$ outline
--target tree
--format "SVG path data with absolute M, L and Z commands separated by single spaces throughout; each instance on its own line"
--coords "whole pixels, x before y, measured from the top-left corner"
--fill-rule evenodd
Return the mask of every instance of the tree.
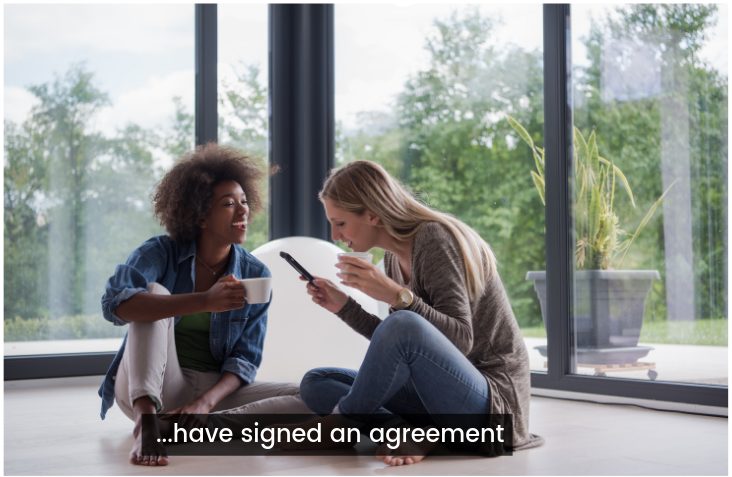
M 661 269 L 663 279 L 655 285 L 652 316 L 666 318 L 668 297 L 696 295 L 696 311 L 692 308 L 682 314 L 685 318 L 726 316 L 726 296 L 727 248 L 724 237 L 726 226 L 725 186 L 726 182 L 727 79 L 700 60 L 698 54 L 710 26 L 716 19 L 717 7 L 713 5 L 633 5 L 617 9 L 616 14 L 593 24 L 586 42 L 589 66 L 574 72 L 578 82 L 574 119 L 579 128 L 595 128 L 601 141 L 599 147 L 620 166 L 634 183 L 644 185 L 636 189 L 639 214 L 661 193 L 673 177 L 662 178 L 661 170 L 674 171 L 683 164 L 684 170 L 673 172 L 673 176 L 685 178 L 675 192 L 687 194 L 685 198 L 671 198 L 678 202 L 692 205 L 683 215 L 680 206 L 668 200 L 664 221 L 655 221 L 642 237 L 628 261 L 629 266 Z M 687 264 L 688 272 L 665 272 L 675 256 L 691 257 L 693 251 L 693 260 Z M 688 216 L 690 222 L 685 232 L 668 227 L 678 216 Z M 684 252 L 669 250 L 668 246 L 677 246 L 683 234 L 689 238 Z M 668 279 L 678 277 L 682 293 L 675 289 L 665 290 Z M 689 287 L 688 275 L 694 275 L 693 287 Z
M 85 201 L 84 190 L 88 187 L 90 167 L 94 156 L 99 152 L 100 136 L 89 130 L 90 119 L 108 102 L 107 96 L 93 85 L 91 73 L 86 72 L 81 65 L 74 65 L 63 78 L 58 77 L 51 83 L 32 86 L 28 88 L 40 102 L 32 109 L 30 118 L 20 130 L 10 127 L 11 147 L 6 149 L 7 157 L 6 170 L 13 171 L 24 169 L 43 179 L 27 190 L 22 205 L 7 199 L 13 194 L 6 194 L 6 210 L 10 201 L 12 211 L 5 224 L 16 222 L 20 215 L 26 216 L 23 232 L 16 232 L 28 238 L 47 238 L 48 253 L 47 258 L 49 276 L 64 278 L 48 280 L 49 308 L 55 312 L 76 314 L 81 312 L 86 242 L 85 229 L 86 221 L 84 213 Z M 19 175 L 11 174 L 11 183 L 6 185 L 10 191 L 20 191 L 22 186 Z M 31 217 L 44 224 L 44 229 L 32 231 Z M 28 158 L 23 157 L 24 148 L 39 152 Z M 12 246 L 21 247 L 29 245 L 11 241 Z M 33 281 L 26 286 L 38 286 L 38 280 Z M 25 148 L 12 147 L 25 143 Z M 37 210 L 30 209 L 35 202 Z M 28 164 L 29 159 L 36 166 Z
M 42 136 L 30 121 L 20 126 L 5 122 L 4 205 L 4 266 L 6 271 L 4 283 L 4 315 L 7 319 L 17 316 L 43 316 L 48 314 L 47 299 L 47 248 L 43 245 L 47 242 L 48 228 L 46 216 L 36 214 L 36 208 L 42 203 L 46 180 L 47 159 L 43 148 L 39 147 Z
M 511 141 L 510 127 L 502 119 L 507 112 L 519 118 L 537 139 L 541 138 L 543 123 L 541 55 L 538 51 L 528 52 L 514 46 L 493 44 L 494 20 L 481 16 L 477 9 L 470 9 L 462 14 L 454 13 L 447 19 L 434 21 L 434 33 L 427 38 L 425 47 L 430 57 L 427 67 L 411 75 L 399 96 L 393 115 L 362 112 L 357 131 L 338 131 L 337 156 L 340 160 L 367 159 L 379 162 L 408 185 L 419 198 L 436 208 L 453 214 L 475 228 L 492 246 L 498 258 L 499 270 L 509 292 L 514 310 L 521 326 L 540 325 L 541 315 L 530 283 L 525 280 L 526 270 L 544 268 L 544 211 L 541 203 L 532 192 L 531 180 L 526 172 L 532 166 L 532 159 L 518 150 Z
M 261 162 L 262 166 L 266 168 L 267 158 L 268 124 L 267 107 L 267 88 L 259 81 L 260 71 L 257 65 L 248 65 L 241 63 L 234 71 L 234 83 L 223 83 L 223 91 L 219 99 L 219 119 L 220 143 L 236 147 Z M 251 250 L 268 241 L 269 233 L 268 195 L 269 187 L 269 176 L 265 174 L 259 186 L 263 196 L 263 210 L 252 218 L 248 228 L 246 247 Z
M 5 200 L 5 316 L 26 318 L 67 316 L 98 312 L 103 284 L 116 263 L 124 259 L 131 248 L 156 228 L 151 218 L 140 220 L 141 216 L 149 215 L 149 195 L 156 176 L 151 149 L 158 138 L 134 125 L 129 125 L 113 137 L 107 137 L 94 129 L 94 121 L 98 112 L 109 103 L 108 96 L 95 84 L 93 75 L 80 63 L 50 82 L 29 87 L 38 102 L 21 126 L 6 121 L 4 196 Z
M 104 134 L 96 130 L 94 121 L 101 109 L 109 105 L 109 99 L 83 64 L 76 64 L 61 76 L 28 89 L 39 101 L 21 125 L 5 121 L 6 138 L 4 170 L 5 306 L 6 330 L 12 327 L 11 339 L 33 339 L 105 336 L 106 330 L 98 327 L 99 301 L 106 280 L 133 249 L 150 236 L 164 233 L 153 217 L 151 199 L 155 184 L 167 168 L 171 158 L 178 158 L 193 148 L 194 120 L 180 98 L 173 98 L 175 112 L 169 128 L 157 132 L 129 122 L 113 133 Z M 222 140 L 259 158 L 265 157 L 267 140 L 266 90 L 258 81 L 258 69 L 244 66 L 236 81 L 222 96 L 222 122 Z M 267 241 L 267 216 L 266 212 L 255 218 L 249 229 L 248 248 Z M 109 326 L 109 337 L 118 334 Z M 266 195 L 266 177 L 263 186 Z
M 527 270 L 544 268 L 544 209 L 534 194 L 528 172 L 533 160 L 509 143 L 510 129 L 503 118 L 506 113 L 521 117 L 531 134 L 541 136 L 543 126 L 543 96 L 540 52 L 526 52 L 514 46 L 492 44 L 494 21 L 481 16 L 477 10 L 469 10 L 461 16 L 454 12 L 447 21 L 435 20 L 436 33 L 427 39 L 426 48 L 430 54 L 429 67 L 410 77 L 399 99 L 401 116 L 399 121 L 405 137 L 403 150 L 404 178 L 430 205 L 459 217 L 478 231 L 493 248 L 517 318 L 522 326 L 539 325 L 541 317 L 531 286 L 524 278 Z

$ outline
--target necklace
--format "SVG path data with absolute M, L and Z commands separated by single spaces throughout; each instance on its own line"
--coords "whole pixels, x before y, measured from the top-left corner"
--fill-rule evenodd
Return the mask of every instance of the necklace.
M 206 269 L 212 273 L 212 276 L 216 277 L 221 271 L 218 271 L 213 268 L 209 266 L 197 255 L 196 258 Z

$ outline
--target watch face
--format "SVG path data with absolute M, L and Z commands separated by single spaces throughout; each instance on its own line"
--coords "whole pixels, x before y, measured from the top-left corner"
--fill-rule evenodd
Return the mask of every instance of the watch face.
M 405 288 L 400 291 L 399 296 L 400 305 L 403 306 L 407 306 L 411 304 L 412 300 L 412 295 L 410 291 Z

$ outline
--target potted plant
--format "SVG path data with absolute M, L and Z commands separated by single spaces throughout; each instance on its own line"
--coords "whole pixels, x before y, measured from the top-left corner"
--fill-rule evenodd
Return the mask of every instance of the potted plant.
M 658 270 L 621 270 L 622 263 L 634 241 L 649 222 L 673 184 L 652 204 L 632 235 L 623 229 L 615 206 L 616 188 L 619 181 L 633 208 L 635 208 L 635 199 L 628 180 L 620 168 L 599 154 L 596 135 L 594 131 L 586 138 L 578 128 L 574 128 L 574 204 L 575 257 L 574 320 L 575 344 L 578 350 L 593 350 L 592 362 L 612 362 L 618 359 L 620 348 L 625 348 L 626 355 L 621 358 L 622 362 L 629 362 L 645 355 L 651 348 L 637 347 L 643 320 L 645 302 L 654 280 L 661 279 Z M 532 138 L 521 124 L 509 115 L 508 122 L 521 138 L 531 149 L 535 166 L 530 174 L 540 198 L 544 204 L 544 149 L 534 144 Z M 546 320 L 546 271 L 529 271 L 526 278 L 533 281 L 540 304 L 543 319 Z M 601 349 L 614 350 L 616 353 L 597 353 Z

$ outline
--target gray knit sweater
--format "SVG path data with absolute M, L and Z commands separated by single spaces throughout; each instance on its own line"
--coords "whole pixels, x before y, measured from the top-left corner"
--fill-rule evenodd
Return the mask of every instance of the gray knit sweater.
M 413 242 L 411 280 L 405 283 L 395 256 L 387 251 L 384 260 L 386 274 L 393 280 L 410 288 L 416 297 L 410 309 L 429 321 L 453 343 L 487 379 L 491 395 L 491 413 L 512 414 L 514 423 L 514 449 L 520 450 L 541 444 L 542 438 L 529 433 L 530 374 L 528 353 L 500 277 L 494 276 L 478 298 L 471 304 L 465 281 L 464 264 L 457 243 L 445 227 L 435 222 L 428 222 L 419 226 Z M 361 308 L 352 298 L 337 315 L 357 332 L 370 339 L 381 320 Z

